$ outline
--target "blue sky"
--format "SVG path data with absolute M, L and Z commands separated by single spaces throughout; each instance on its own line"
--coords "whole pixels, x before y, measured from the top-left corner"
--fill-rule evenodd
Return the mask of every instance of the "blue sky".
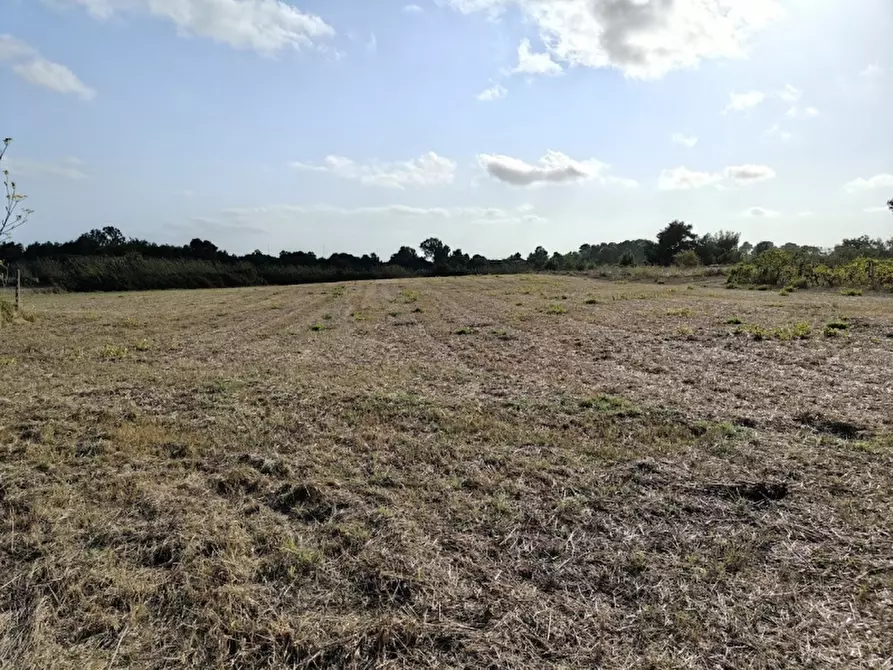
M 732 228 L 754 243 L 762 239 L 830 245 L 847 235 L 893 236 L 893 219 L 883 204 L 893 196 L 893 4 L 888 0 L 551 0 L 292 0 L 0 0 L 0 134 L 14 137 L 8 165 L 36 214 L 15 239 L 68 239 L 92 227 L 114 225 L 129 235 L 181 244 L 198 235 L 233 251 L 296 249 L 388 253 L 433 235 L 468 252 L 498 255 L 529 251 L 538 244 L 563 252 L 588 243 L 651 236 L 670 219 L 686 219 L 699 233 Z

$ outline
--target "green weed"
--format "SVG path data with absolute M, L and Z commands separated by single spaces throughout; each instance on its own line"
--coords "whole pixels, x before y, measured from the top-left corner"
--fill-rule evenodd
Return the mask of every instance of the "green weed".
M 470 335 L 475 334 L 476 331 L 470 327 L 461 327 L 455 331 L 455 334 L 460 335 Z
M 567 313 L 567 309 L 563 305 L 557 304 L 553 304 L 546 308 L 546 313 L 557 314 L 563 314 Z

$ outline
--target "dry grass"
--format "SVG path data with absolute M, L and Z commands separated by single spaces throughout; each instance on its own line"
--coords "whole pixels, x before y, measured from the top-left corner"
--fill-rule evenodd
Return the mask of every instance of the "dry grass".
M 623 285 L 572 277 L 520 276 L 121 295 L 29 296 L 37 320 L 0 330 L 0 335 L 0 591 L 0 668 L 297 668 L 446 667 L 491 668 L 887 668 L 893 655 L 893 325 L 893 301 L 880 295 L 848 300 L 835 293 L 794 293 L 779 304 L 774 293 L 723 291 L 720 286 Z M 729 320 L 777 332 L 809 323 L 808 338 L 753 338 Z M 845 337 L 824 337 L 828 323 L 846 323 Z

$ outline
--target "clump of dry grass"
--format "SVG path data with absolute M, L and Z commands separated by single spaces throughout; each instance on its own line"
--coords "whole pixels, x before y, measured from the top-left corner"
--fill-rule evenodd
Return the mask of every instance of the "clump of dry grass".
M 672 337 L 678 324 L 665 319 L 665 288 L 648 284 L 637 301 L 612 301 L 613 285 L 571 277 L 484 277 L 413 282 L 425 299 L 424 323 L 410 329 L 348 315 L 388 313 L 395 284 L 372 282 L 348 286 L 96 296 L 34 296 L 42 327 L 2 330 L 0 360 L 12 358 L 0 400 L 0 668 L 350 668 L 399 667 L 533 668 L 882 667 L 892 655 L 890 539 L 882 528 L 893 511 L 893 410 L 885 382 L 893 375 L 893 340 L 885 337 L 893 307 L 881 301 L 854 301 L 847 343 L 814 337 L 783 349 L 729 336 L 727 314 L 741 314 L 771 330 L 802 322 L 831 323 L 837 312 L 820 290 L 799 295 L 779 314 L 756 292 L 685 292 L 698 343 Z M 513 300 L 524 285 L 596 304 L 556 318 L 535 308 L 521 321 Z M 97 364 L 96 353 L 115 341 L 129 344 L 113 364 Z M 310 328 L 323 312 L 340 325 L 319 338 Z M 221 301 L 245 318 L 217 320 Z M 457 323 L 486 337 L 455 337 Z M 284 309 L 268 309 L 273 294 Z

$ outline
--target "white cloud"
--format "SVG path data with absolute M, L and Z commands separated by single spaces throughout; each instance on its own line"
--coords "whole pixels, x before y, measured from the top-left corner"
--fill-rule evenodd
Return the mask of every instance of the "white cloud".
M 659 177 L 658 186 L 659 190 L 689 190 L 702 188 L 713 185 L 721 186 L 725 183 L 729 183 L 734 186 L 744 186 L 772 179 L 776 176 L 775 170 L 767 166 L 753 165 L 743 165 L 741 166 L 730 166 L 719 172 L 694 171 L 682 166 L 672 169 L 664 169 Z
M 790 132 L 783 130 L 779 124 L 775 124 L 767 130 L 766 134 L 772 137 L 778 137 L 781 141 L 785 143 L 789 142 L 792 138 L 792 134 Z
M 727 167 L 724 172 L 725 178 L 737 186 L 747 185 L 762 182 L 776 178 L 776 172 L 771 167 L 760 165 L 746 164 L 748 165 L 734 166 Z
M 609 184 L 632 188 L 639 185 L 633 180 L 621 178 L 605 174 L 610 166 L 595 159 L 577 161 L 560 152 L 550 151 L 542 157 L 537 165 L 530 164 L 518 158 L 502 155 L 481 154 L 478 158 L 480 164 L 490 176 L 500 181 L 517 186 L 527 186 L 550 183 L 555 184 L 579 182 L 593 180 L 605 185 Z
M 85 100 L 89 100 L 95 97 L 95 91 L 83 83 L 70 69 L 63 65 L 41 58 L 14 65 L 11 69 L 22 78 L 33 84 L 44 87 L 63 94 L 74 94 Z
M 818 109 L 814 107 L 807 107 L 801 110 L 798 106 L 793 106 L 786 112 L 786 116 L 790 118 L 812 118 L 818 116 L 820 113 Z
M 874 207 L 869 207 L 862 210 L 866 213 L 889 213 L 891 209 L 887 206 L 876 206 Z
M 172 23 L 181 34 L 203 37 L 240 49 L 251 49 L 268 55 L 288 48 L 299 49 L 313 46 L 319 41 L 333 36 L 336 31 L 318 16 L 303 12 L 282 0 L 52 0 L 58 2 L 83 6 L 95 18 L 106 19 L 117 13 L 143 14 Z
M 350 218 L 431 219 L 453 220 L 484 224 L 536 224 L 545 223 L 546 219 L 534 213 L 533 208 L 528 205 L 523 205 L 513 210 L 494 207 L 468 206 L 442 207 L 421 207 L 398 204 L 379 206 L 343 207 L 325 204 L 305 205 L 280 204 L 276 205 L 248 208 L 235 208 L 223 210 L 222 216 L 231 221 L 255 222 L 259 219 L 283 223 L 288 223 L 299 217 L 306 216 L 316 218 L 322 216 L 342 218 Z
M 366 44 L 366 49 L 368 53 L 373 54 L 377 52 L 378 46 L 377 38 L 375 33 L 370 33 L 370 36 Z
M 511 71 L 514 73 L 519 73 L 535 75 L 559 75 L 563 73 L 563 67 L 553 60 L 551 55 L 547 52 L 536 53 L 532 49 L 530 39 L 523 39 L 519 47 L 518 52 L 519 64 Z
M 763 103 L 766 98 L 765 93 L 758 91 L 752 91 L 743 93 L 731 93 L 729 103 L 723 111 L 724 114 L 734 111 L 745 111 L 753 108 Z
M 659 178 L 658 187 L 661 190 L 688 190 L 702 188 L 722 181 L 722 175 L 714 173 L 694 171 L 682 166 L 676 168 L 663 170 Z
M 781 213 L 777 211 L 763 208 L 761 207 L 753 207 L 745 212 L 745 215 L 753 217 L 771 218 L 775 218 L 780 217 Z
M 476 96 L 479 101 L 488 102 L 503 99 L 507 96 L 508 90 L 500 84 L 497 84 L 483 91 Z
M 868 179 L 860 178 L 854 180 L 845 185 L 848 192 L 853 192 L 864 191 L 884 188 L 885 189 L 893 189 L 893 174 L 884 174 L 876 175 Z
M 411 14 L 419 14 L 424 12 L 423 8 L 416 4 L 409 4 L 404 6 L 402 10 L 404 13 Z
M 803 95 L 802 91 L 789 84 L 783 90 L 777 93 L 778 97 L 786 102 L 793 103 L 797 102 Z
M 305 170 L 330 173 L 342 178 L 356 180 L 366 185 L 400 189 L 410 186 L 434 186 L 448 184 L 454 182 L 456 163 L 433 152 L 428 152 L 418 158 L 406 161 L 390 163 L 375 161 L 365 164 L 358 163 L 349 158 L 337 156 L 328 156 L 320 166 L 298 162 L 291 163 L 292 167 Z
M 874 77 L 880 75 L 883 71 L 881 67 L 876 63 L 870 63 L 865 69 L 860 72 L 860 76 L 865 77 Z
M 621 70 L 626 76 L 645 79 L 658 78 L 675 69 L 697 67 L 701 60 L 739 58 L 746 56 L 745 47 L 750 37 L 783 15 L 781 0 L 657 0 L 646 2 L 639 0 L 445 0 L 462 13 L 483 12 L 497 16 L 511 6 L 517 7 L 527 19 L 536 25 L 548 50 L 557 61 L 572 66 L 599 68 L 609 67 Z
M 689 148 L 693 148 L 698 142 L 698 137 L 694 136 L 690 136 L 683 133 L 674 133 L 671 138 L 672 142 Z
M 26 158 L 4 159 L 4 162 L 8 162 L 8 168 L 11 174 L 16 176 L 43 177 L 55 177 L 73 180 L 89 179 L 89 175 L 84 170 L 84 162 L 74 157 L 69 157 L 53 162 L 39 161 Z
M 96 92 L 85 84 L 67 67 L 44 58 L 38 51 L 23 41 L 7 34 L 1 34 L 0 39 L 0 63 L 8 63 L 12 71 L 24 80 L 36 85 L 64 94 L 74 94 L 85 100 L 89 100 L 96 96 Z

